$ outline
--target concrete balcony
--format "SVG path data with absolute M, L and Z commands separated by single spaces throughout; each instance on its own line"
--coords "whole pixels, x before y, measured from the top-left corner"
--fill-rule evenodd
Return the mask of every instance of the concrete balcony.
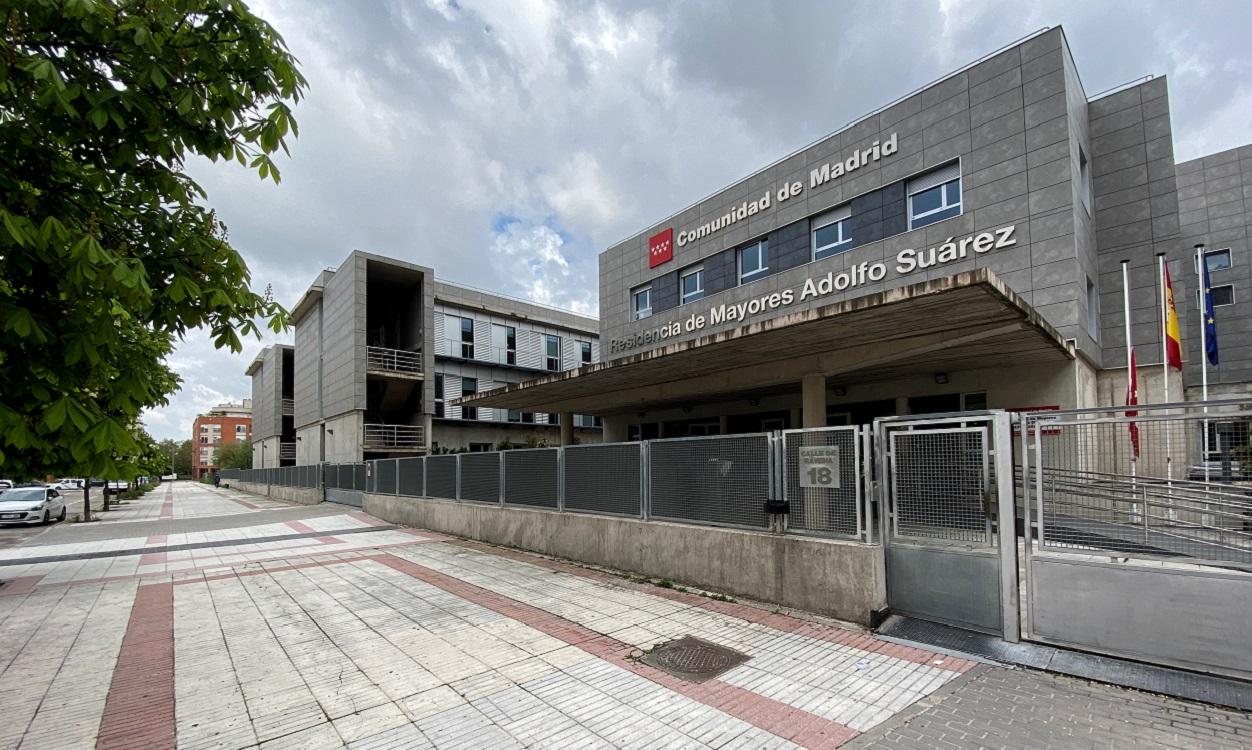
M 421 352 L 393 349 L 383 347 L 369 346 L 367 350 L 367 358 L 366 367 L 367 373 L 379 375 L 409 379 L 421 379 L 423 375 L 423 365 Z
M 369 450 L 424 452 L 426 446 L 423 426 L 417 425 L 374 424 L 366 423 L 364 427 L 364 435 L 363 448 Z

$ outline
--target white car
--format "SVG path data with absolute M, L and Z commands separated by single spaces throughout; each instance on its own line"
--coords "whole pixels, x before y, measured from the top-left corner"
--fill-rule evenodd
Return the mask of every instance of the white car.
M 40 486 L 7 489 L 0 493 L 0 524 L 45 524 L 53 520 L 63 521 L 66 517 L 66 508 L 64 499 L 58 490 Z
M 81 490 L 84 485 L 84 480 L 75 478 L 62 478 L 49 485 L 51 488 L 61 490 Z
M 12 480 L 4 479 L 0 479 L 0 491 L 6 490 L 14 487 L 14 483 Z

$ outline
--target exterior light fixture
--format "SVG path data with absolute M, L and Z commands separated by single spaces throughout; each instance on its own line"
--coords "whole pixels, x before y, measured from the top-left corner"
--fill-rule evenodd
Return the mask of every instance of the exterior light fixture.
M 945 372 L 938 372 L 934 374 L 934 379 L 937 384 L 944 384 L 948 383 L 948 374 Z

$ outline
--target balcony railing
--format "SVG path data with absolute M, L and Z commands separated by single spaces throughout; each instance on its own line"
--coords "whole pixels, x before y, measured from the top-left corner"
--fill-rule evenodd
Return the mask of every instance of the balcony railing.
M 421 353 L 412 351 L 370 346 L 367 349 L 367 370 L 391 372 L 412 375 L 422 374 L 422 362 Z
M 296 444 L 293 442 L 282 442 L 279 446 L 279 460 L 296 460 Z
M 281 412 L 282 416 L 294 416 L 294 399 L 290 398 L 283 398 L 281 404 Z
M 425 447 L 423 427 L 418 425 L 364 424 L 364 447 L 368 449 L 397 449 L 406 450 L 421 449 Z

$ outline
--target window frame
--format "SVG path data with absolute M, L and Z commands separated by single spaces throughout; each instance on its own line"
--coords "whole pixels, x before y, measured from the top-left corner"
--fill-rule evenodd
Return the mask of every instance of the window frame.
M 491 344 L 494 355 L 496 348 L 495 343 L 495 334 L 498 329 L 503 330 L 504 334 L 504 346 L 499 348 L 504 356 L 503 360 L 494 360 L 499 363 L 511 365 L 517 365 L 516 330 L 516 326 L 499 323 L 492 323 L 492 340 Z
M 591 364 L 593 361 L 593 351 L 591 342 L 579 340 L 580 364 Z
M 736 252 L 737 271 L 739 286 L 750 283 L 769 276 L 768 239 L 763 238 L 739 248 Z M 744 254 L 753 250 L 757 256 L 757 266 L 755 270 L 745 273 L 743 264 Z
M 1078 150 L 1079 156 L 1080 196 L 1080 201 L 1090 217 L 1092 211 L 1092 207 L 1093 187 L 1090 162 L 1084 150 L 1080 145 Z
M 443 373 L 436 373 L 434 380 L 434 412 L 433 416 L 436 418 L 445 418 L 446 412 L 444 390 L 444 377 Z
M 461 396 L 477 394 L 478 381 L 477 378 L 461 376 L 462 383 Z M 461 406 L 461 418 L 465 420 L 472 420 L 476 421 L 478 417 L 477 407 L 469 406 Z M 467 390 L 466 383 L 473 383 Z
M 855 228 L 852 223 L 851 204 L 849 203 L 813 218 L 810 223 L 810 232 L 811 262 L 825 259 L 853 249 L 852 244 L 854 237 Z M 818 247 L 817 233 L 821 230 L 833 226 L 838 227 L 839 241 Z M 845 225 L 848 231 L 845 236 Z
M 951 164 L 941 166 L 909 179 L 906 183 L 906 210 L 908 218 L 908 230 L 910 231 L 963 215 L 964 211 L 963 190 L 963 174 L 959 160 L 956 164 L 956 176 L 943 182 L 917 190 L 911 191 L 908 183 L 920 180 L 928 175 L 949 168 Z M 940 206 L 918 214 L 913 210 L 915 197 L 939 189 L 942 201 Z M 947 187 L 956 183 L 957 202 L 949 204 Z M 918 223 L 919 220 L 923 220 L 954 208 L 958 209 L 955 214 Z
M 544 370 L 551 372 L 557 372 L 561 371 L 561 336 L 553 334 L 543 334 L 544 338 Z M 554 342 L 556 343 L 556 354 L 552 355 L 549 351 L 549 345 Z
M 460 348 L 462 358 L 471 360 L 475 358 L 474 336 L 474 318 L 457 316 L 461 317 L 460 330 Z M 466 339 L 467 333 L 470 338 Z M 466 326 L 468 322 L 468 331 Z
M 973 396 L 980 396 L 983 403 L 983 407 L 977 411 L 986 410 L 988 406 L 987 391 L 983 390 L 980 391 L 960 392 L 960 404 L 962 412 L 971 411 L 968 404 L 969 398 Z
M 630 293 L 631 297 L 631 307 L 633 320 L 641 320 L 652 316 L 652 301 L 651 297 L 652 287 L 651 283 L 632 289 Z M 647 294 L 647 308 L 639 308 L 639 296 Z
M 1225 256 L 1227 260 L 1227 266 L 1220 268 L 1207 268 L 1210 274 L 1221 272 L 1233 268 L 1233 254 L 1230 247 L 1203 252 L 1204 264 L 1209 267 L 1209 258 L 1216 257 Z M 1193 260 L 1193 264 L 1198 275 L 1200 270 L 1198 263 Z
M 1217 302 L 1215 299 L 1213 306 L 1215 308 L 1235 305 L 1237 301 L 1234 284 L 1223 284 L 1219 285 L 1211 285 L 1210 289 L 1214 291 L 1221 289 L 1230 289 L 1230 302 Z M 1196 304 L 1198 310 L 1204 310 L 1202 291 L 1201 289 L 1196 289 Z
M 705 295 L 704 280 L 704 268 L 703 264 L 699 264 L 680 271 L 678 280 L 680 297 L 680 304 L 685 304 L 703 299 Z M 688 293 L 684 289 L 684 283 L 686 279 L 693 276 L 697 277 L 698 288 Z
M 1099 296 L 1098 289 L 1093 281 L 1090 277 L 1086 277 L 1087 313 L 1087 322 L 1086 320 L 1087 332 L 1093 341 L 1099 342 L 1100 338 L 1100 319 Z

